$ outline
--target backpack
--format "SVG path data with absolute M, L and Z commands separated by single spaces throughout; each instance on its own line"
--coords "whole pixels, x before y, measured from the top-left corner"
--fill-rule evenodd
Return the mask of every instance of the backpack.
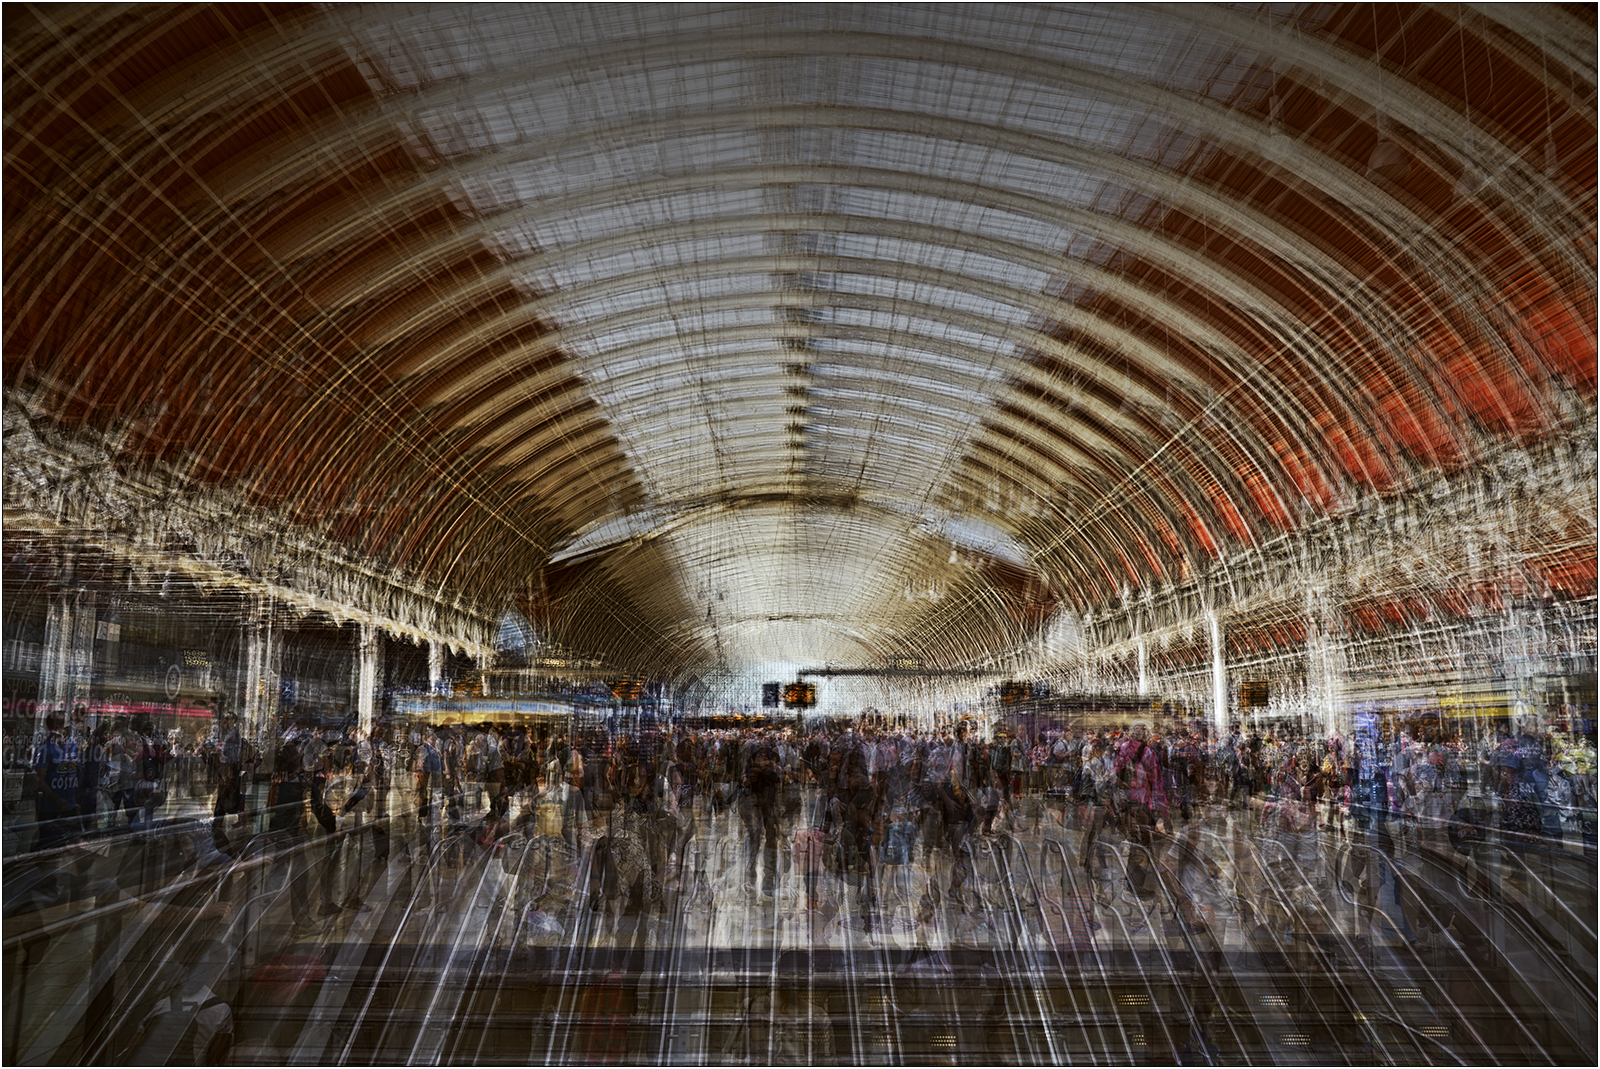
M 477 736 L 468 747 L 467 760 L 468 770 L 475 775 L 482 775 L 502 766 L 498 741 L 492 733 L 485 732 Z M 564 768 L 567 762 L 564 756 L 559 758 Z
M 274 761 L 274 774 L 283 779 L 298 777 L 301 770 L 301 752 L 297 740 L 285 740 L 279 747 L 276 753 Z
M 275 832 L 295 831 L 300 828 L 304 809 L 304 787 L 296 775 L 276 782 L 270 796 L 268 830 Z
M 1148 744 L 1141 740 L 1138 748 L 1132 757 L 1119 768 L 1117 774 L 1117 784 L 1125 792 L 1132 787 L 1136 775 L 1135 770 L 1140 762 Z
M 438 750 L 431 743 L 423 742 L 420 747 L 417 758 L 417 771 L 425 773 L 437 773 L 443 771 L 443 762 Z
M 880 858 L 881 863 L 887 865 L 908 865 L 912 859 L 917 826 L 909 821 L 895 821 L 888 826 Z
M 860 744 L 854 744 L 846 751 L 843 762 L 844 788 L 853 791 L 866 790 L 871 784 L 869 771 L 870 759 Z
M 164 766 L 170 758 L 170 753 L 166 744 L 158 739 L 145 739 L 140 752 L 140 778 L 145 781 L 155 782 L 160 780 Z

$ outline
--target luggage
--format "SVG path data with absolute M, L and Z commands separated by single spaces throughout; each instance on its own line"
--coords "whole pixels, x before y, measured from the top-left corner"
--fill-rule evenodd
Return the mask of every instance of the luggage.
M 881 862 L 886 865 L 905 865 L 911 862 L 916 834 L 916 825 L 910 821 L 895 821 L 888 826 L 881 852 Z
M 562 804 L 558 801 L 545 801 L 538 805 L 536 813 L 536 829 L 539 834 L 555 837 L 559 837 L 562 833 L 563 821 Z
M 418 749 L 414 766 L 414 771 L 418 773 L 440 773 L 443 769 L 443 764 L 441 756 L 437 748 L 430 743 L 424 741 Z
M 286 832 L 299 830 L 302 824 L 304 808 L 304 793 L 302 784 L 297 780 L 284 780 L 276 783 L 275 797 L 269 810 L 268 830 L 275 832 Z

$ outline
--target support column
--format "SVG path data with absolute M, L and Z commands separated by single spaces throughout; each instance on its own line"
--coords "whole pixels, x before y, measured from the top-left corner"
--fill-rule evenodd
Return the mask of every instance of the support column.
M 279 693 L 279 665 L 281 661 L 281 641 L 275 630 L 274 610 L 270 600 L 255 598 L 244 623 L 245 658 L 241 712 L 241 730 L 250 738 L 259 741 L 273 733 Z
M 50 595 L 47 606 L 46 627 L 40 666 L 37 729 L 43 731 L 45 714 L 50 711 L 69 712 L 73 703 L 89 700 L 96 618 L 93 595 L 83 591 L 64 591 Z
M 1147 697 L 1150 693 L 1150 685 L 1148 665 L 1148 652 L 1145 637 L 1141 634 L 1136 637 L 1137 672 L 1138 676 L 1138 697 Z
M 359 730 L 370 737 L 376 718 L 382 674 L 384 639 L 382 631 L 374 625 L 361 624 L 359 636 L 358 716 Z
M 437 640 L 430 639 L 428 644 L 429 650 L 429 692 L 436 695 L 445 693 L 446 687 L 446 680 L 444 679 L 445 649 L 443 644 Z
M 1095 660 L 1096 645 L 1093 624 L 1093 613 L 1085 613 L 1082 622 L 1082 651 L 1080 663 L 1081 679 L 1081 690 L 1088 693 L 1096 693 L 1099 689 L 1099 673 Z
M 1206 611 L 1210 631 L 1212 658 L 1212 722 L 1217 739 L 1226 738 L 1229 711 L 1226 653 L 1223 627 L 1219 613 L 1214 609 Z
M 71 594 L 50 594 L 47 601 L 44 640 L 42 646 L 39 673 L 37 710 L 38 730 L 43 730 L 43 722 L 46 712 L 61 710 L 70 657 L 71 613 Z
M 1342 622 L 1336 606 L 1325 590 L 1313 587 L 1306 592 L 1307 635 L 1307 691 L 1315 712 L 1315 730 L 1325 737 L 1337 729 L 1343 731 L 1348 728 L 1343 707 L 1343 686 L 1346 666 L 1342 637 Z
M 488 654 L 480 654 L 477 659 L 480 676 L 482 696 L 487 697 L 492 696 L 491 687 L 487 673 L 490 666 L 490 658 Z

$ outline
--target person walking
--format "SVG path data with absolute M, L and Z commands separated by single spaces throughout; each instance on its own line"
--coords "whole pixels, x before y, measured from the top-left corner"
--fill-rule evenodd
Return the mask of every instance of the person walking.
M 59 846 L 80 830 L 78 793 L 80 746 L 65 730 L 65 719 L 60 711 L 52 711 L 46 715 L 46 735 L 36 750 L 33 762 L 37 824 L 36 850 L 43 851 Z

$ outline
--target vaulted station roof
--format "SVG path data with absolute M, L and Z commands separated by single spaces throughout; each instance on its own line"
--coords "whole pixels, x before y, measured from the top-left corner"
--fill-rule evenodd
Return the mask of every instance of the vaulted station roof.
M 509 599 L 551 637 L 629 667 L 782 661 L 971 663 L 1024 641 L 1057 610 L 1085 611 L 1146 585 L 1177 583 L 1279 534 L 1470 466 L 1503 443 L 1537 439 L 1595 411 L 1596 23 L 1591 5 L 1148 4 L 1136 6 L 6 5 L 5 380 L 9 401 L 49 427 L 105 436 L 132 470 L 157 465 L 245 500 L 440 591 L 498 611 Z

